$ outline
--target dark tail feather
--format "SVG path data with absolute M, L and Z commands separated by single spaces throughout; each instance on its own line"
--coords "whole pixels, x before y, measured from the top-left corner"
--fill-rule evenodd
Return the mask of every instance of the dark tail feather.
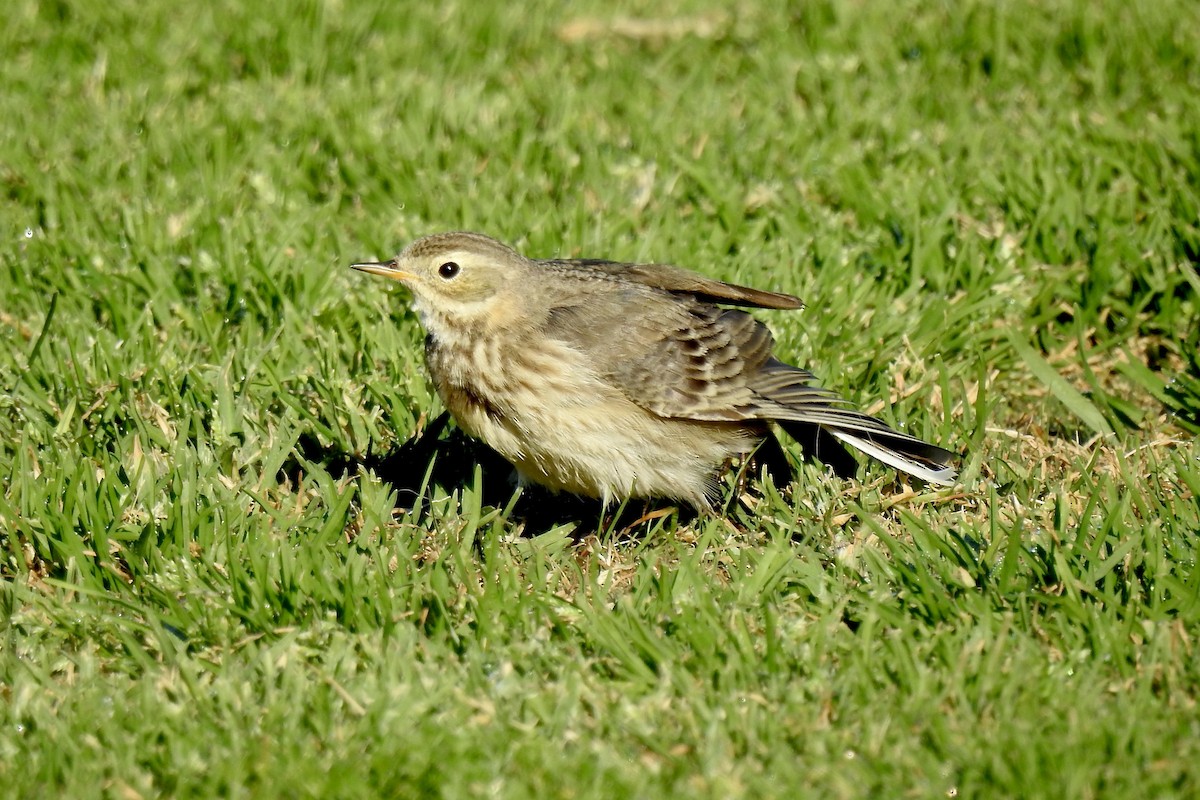
M 827 430 L 819 425 L 782 420 L 778 422 L 785 432 L 800 444 L 805 460 L 827 464 L 839 478 L 845 479 L 852 478 L 857 472 L 858 463 L 842 443 Z
M 857 464 L 842 445 L 846 444 L 894 468 L 933 484 L 953 485 L 958 473 L 950 464 L 955 457 L 954 453 L 911 436 L 887 429 L 880 421 L 854 414 L 849 426 L 819 425 L 779 420 L 782 427 L 817 458 L 831 465 L 839 477 L 853 477 Z M 875 425 L 862 425 L 867 419 Z
M 952 485 L 958 473 L 951 465 L 957 454 L 893 429 L 880 420 L 845 407 L 847 403 L 828 390 L 812 385 L 813 375 L 807 371 L 771 359 L 761 369 L 753 389 L 761 402 L 755 406 L 756 418 L 774 420 L 804 447 L 807 456 L 830 464 L 840 477 L 853 477 L 857 468 L 855 461 L 842 445 L 848 445 L 892 467 L 934 484 Z

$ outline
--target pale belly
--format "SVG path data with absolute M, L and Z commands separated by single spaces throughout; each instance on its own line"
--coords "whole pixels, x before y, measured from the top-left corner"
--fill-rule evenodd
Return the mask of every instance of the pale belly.
M 708 507 L 716 473 L 730 459 L 751 452 L 761 435 L 754 427 L 732 422 L 707 422 L 661 418 L 629 401 L 620 392 L 590 377 L 585 367 L 570 373 L 541 369 L 539 381 L 521 380 L 486 386 L 466 385 L 462 375 L 447 374 L 433 358 L 429 363 L 440 395 L 462 429 L 495 449 L 514 465 L 523 480 L 558 490 L 598 498 L 607 503 L 627 498 L 658 496 L 686 501 L 699 508 Z

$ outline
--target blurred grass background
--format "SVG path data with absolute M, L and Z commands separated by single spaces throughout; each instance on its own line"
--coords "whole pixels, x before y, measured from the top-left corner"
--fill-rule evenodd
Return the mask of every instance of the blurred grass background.
M 0 790 L 11 797 L 740 796 L 1195 797 L 1200 791 L 1198 504 L 1200 385 L 1200 6 L 1187 2 L 936 2 L 397 4 L 319 0 L 278 5 L 10 0 L 0 34 Z M 806 467 L 792 488 L 728 483 L 726 518 L 681 521 L 672 513 L 624 527 L 584 506 L 574 519 L 536 525 L 513 510 L 503 470 L 473 468 L 475 452 L 430 421 L 442 410 L 422 372 L 419 327 L 401 292 L 349 272 L 348 262 L 391 255 L 413 237 L 444 229 L 480 229 L 537 257 L 573 255 L 667 262 L 805 298 L 802 314 L 765 314 L 786 356 L 889 422 L 965 453 L 960 490 L 916 493 L 877 464 L 844 483 Z M 454 479 L 426 474 L 431 450 L 464 456 Z M 416 481 L 381 481 L 384 465 Z

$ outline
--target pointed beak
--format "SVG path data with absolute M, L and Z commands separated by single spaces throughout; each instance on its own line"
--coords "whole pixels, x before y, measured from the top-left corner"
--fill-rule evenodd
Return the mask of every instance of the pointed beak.
M 411 273 L 398 269 L 396 265 L 397 261 L 393 260 L 388 262 L 375 262 L 355 263 L 350 265 L 352 269 L 404 282 L 412 281 L 416 276 Z

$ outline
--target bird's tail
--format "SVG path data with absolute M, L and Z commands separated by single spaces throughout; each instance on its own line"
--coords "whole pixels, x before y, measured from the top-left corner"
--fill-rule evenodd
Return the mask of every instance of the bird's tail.
M 840 477 L 852 476 L 857 466 L 841 444 L 845 444 L 894 468 L 932 484 L 953 485 L 958 472 L 951 464 L 956 456 L 953 452 L 891 429 L 882 421 L 859 413 L 833 407 L 807 413 L 805 421 L 782 419 L 778 420 L 782 428 L 795 439 L 814 457 L 830 465 Z

